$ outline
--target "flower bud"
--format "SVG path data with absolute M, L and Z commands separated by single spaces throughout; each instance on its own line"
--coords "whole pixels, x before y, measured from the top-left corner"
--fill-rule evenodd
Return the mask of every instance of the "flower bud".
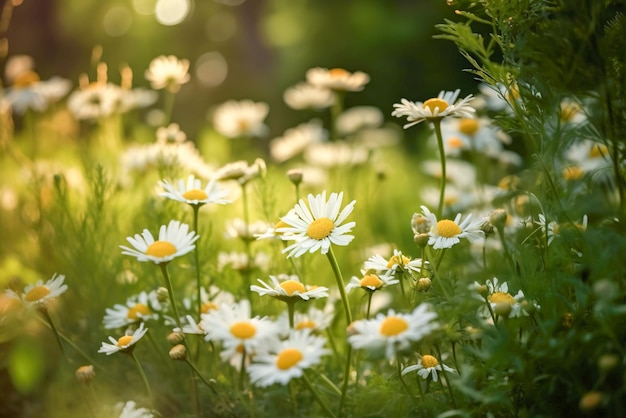
M 303 178 L 303 174 L 302 170 L 298 169 L 290 169 L 292 170 L 288 170 L 286 174 L 289 180 L 296 186 L 297 186 L 302 182 Z
M 76 370 L 75 375 L 76 378 L 80 383 L 87 384 L 91 382 L 95 376 L 94 366 L 92 365 L 85 365 L 80 367 Z
M 168 342 L 172 345 L 174 345 L 181 344 L 184 340 L 184 334 L 181 332 L 171 332 L 167 337 Z
M 620 358 L 615 354 L 603 354 L 598 360 L 598 368 L 603 372 L 608 372 L 615 368 L 619 364 Z
M 494 313 L 502 317 L 508 317 L 510 314 L 512 310 L 512 306 L 510 303 L 506 302 L 499 302 L 495 304 L 494 309 Z
M 170 349 L 169 354 L 170 358 L 174 360 L 182 360 L 186 359 L 187 351 L 186 347 L 182 344 L 178 344 L 176 345 Z
M 493 226 L 499 230 L 503 229 L 506 224 L 507 219 L 508 215 L 504 209 L 495 209 L 489 216 L 489 220 Z
M 425 248 L 428 244 L 430 237 L 428 233 L 422 233 L 414 236 L 414 241 L 418 247 L 423 248 Z
M 169 295 L 168 290 L 164 287 L 159 287 L 156 292 L 157 300 L 162 303 L 168 301 L 169 299 Z
M 423 292 L 430 290 L 431 286 L 431 279 L 429 278 L 420 278 L 417 283 L 417 290 Z
M 579 402 L 579 406 L 582 411 L 587 412 L 594 410 L 602 404 L 604 397 L 603 393 L 599 391 L 589 391 L 582 396 Z

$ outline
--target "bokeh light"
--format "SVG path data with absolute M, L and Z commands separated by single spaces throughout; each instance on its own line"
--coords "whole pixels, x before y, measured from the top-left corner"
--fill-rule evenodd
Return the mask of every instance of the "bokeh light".
M 191 10 L 191 4 L 190 0 L 158 0 L 155 9 L 156 20 L 163 25 L 168 26 L 172 26 L 177 25 L 184 21 L 188 16 Z

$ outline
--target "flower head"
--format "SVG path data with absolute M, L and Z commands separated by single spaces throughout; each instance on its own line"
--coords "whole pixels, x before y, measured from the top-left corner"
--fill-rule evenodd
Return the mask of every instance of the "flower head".
M 455 370 L 445 365 L 440 363 L 434 356 L 430 355 L 424 355 L 418 360 L 418 364 L 409 366 L 402 370 L 402 376 L 413 371 L 417 371 L 418 375 L 425 379 L 431 377 L 434 382 L 438 381 L 438 372 L 456 372 Z
M 264 135 L 267 130 L 267 126 L 263 123 L 269 112 L 269 108 L 268 104 L 261 102 L 254 102 L 250 100 L 237 101 L 231 100 L 222 104 L 216 108 L 213 114 L 213 121 L 215 130 L 222 135 L 228 138 L 251 137 L 259 137 Z
M 407 349 L 411 342 L 417 342 L 440 326 L 434 320 L 438 317 L 431 309 L 430 305 L 422 303 L 412 313 L 397 313 L 391 308 L 386 315 L 380 313 L 373 319 L 356 321 L 351 324 L 354 334 L 347 337 L 350 343 L 355 349 L 363 348 L 374 351 L 384 350 L 386 357 L 390 359 L 396 356 L 397 351 Z
M 134 331 L 127 331 L 125 335 L 116 340 L 115 338 L 108 336 L 110 343 L 103 342 L 100 349 L 99 348 L 98 353 L 103 353 L 110 355 L 119 352 L 129 352 L 134 349 L 134 345 L 145 335 L 148 329 L 144 327 L 144 323 L 141 323 L 139 327 Z
M 43 280 L 39 280 L 35 283 L 25 287 L 23 292 L 19 294 L 13 290 L 7 289 L 6 294 L 12 298 L 21 300 L 28 305 L 41 305 L 45 306 L 46 303 L 67 291 L 68 287 L 64 282 L 65 276 L 63 275 L 58 275 L 55 273 L 49 280 L 44 283 Z
M 260 279 L 257 280 L 264 286 L 251 285 L 250 289 L 262 296 L 267 295 L 274 297 L 281 300 L 302 300 L 307 301 L 311 299 L 316 299 L 324 297 L 328 297 L 328 288 L 320 286 L 305 286 L 296 275 L 285 275 L 273 276 L 269 275 L 272 285 L 270 285 Z
M 153 89 L 158 90 L 166 88 L 171 92 L 175 93 L 180 89 L 181 85 L 186 83 L 191 79 L 188 73 L 189 67 L 189 61 L 185 59 L 180 60 L 172 55 L 167 56 L 160 56 L 152 60 L 148 69 L 145 73 L 145 77 L 150 83 Z
M 227 204 L 231 202 L 226 199 L 228 192 L 220 188 L 216 180 L 210 180 L 206 186 L 202 188 L 201 180 L 192 175 L 187 178 L 186 184 L 183 179 L 179 179 L 177 183 L 177 187 L 166 180 L 159 182 L 159 185 L 166 190 L 159 195 L 173 200 L 195 206 L 201 206 L 208 203 L 223 204 Z
M 362 270 L 362 274 L 361 277 L 352 276 L 351 280 L 346 286 L 346 291 L 349 291 L 353 289 L 360 288 L 373 292 L 388 286 L 399 283 L 399 280 L 395 279 L 393 275 L 388 276 L 383 274 L 378 274 L 369 270 Z
M 308 207 L 302 198 L 289 213 L 280 219 L 288 225 L 275 230 L 284 234 L 280 237 L 284 240 L 291 240 L 296 241 L 282 251 L 288 253 L 288 257 L 298 257 L 307 252 L 312 253 L 319 250 L 323 255 L 328 252 L 331 244 L 342 246 L 348 245 L 354 237 L 347 234 L 357 224 L 353 222 L 343 223 L 353 210 L 356 201 L 352 201 L 340 211 L 343 196 L 343 192 L 339 193 L 332 193 L 327 201 L 325 191 L 315 196 L 308 194 Z
M 306 329 L 301 331 L 292 331 L 287 339 L 283 341 L 275 340 L 261 351 L 255 355 L 253 363 L 247 367 L 251 382 L 260 387 L 266 387 L 277 383 L 285 386 L 292 378 L 301 377 L 304 370 L 320 363 L 322 356 L 328 354 L 330 350 L 324 349 L 325 339 L 321 337 L 311 335 L 310 330 Z
M 361 91 L 370 80 L 369 75 L 361 71 L 357 71 L 353 73 L 341 68 L 328 69 L 319 67 L 308 69 L 306 76 L 307 82 L 311 85 L 336 91 Z
M 294 128 L 288 129 L 283 135 L 270 141 L 269 145 L 272 158 L 278 163 L 286 161 L 301 153 L 311 144 L 323 142 L 327 139 L 327 133 L 323 128 L 319 120 L 314 120 L 307 123 L 301 124 Z
M 377 271 L 380 275 L 387 276 L 395 276 L 396 273 L 401 273 L 405 271 L 420 273 L 423 265 L 422 259 L 411 259 L 403 255 L 401 251 L 394 249 L 393 255 L 388 259 L 383 258 L 381 255 L 377 254 L 368 258 L 368 259 L 364 264 L 365 269 Z
M 41 81 L 38 75 L 33 71 L 24 71 L 16 77 L 11 87 L 7 88 L 5 98 L 16 114 L 23 114 L 29 109 L 39 112 L 45 111 L 49 105 L 59 100 L 67 94 L 71 87 L 70 81 L 59 77 L 54 77 L 46 81 Z
M 152 234 L 145 228 L 141 235 L 137 234 L 133 237 L 127 237 L 128 242 L 134 247 L 134 249 L 124 246 L 119 247 L 123 249 L 122 254 L 129 255 L 137 258 L 138 261 L 144 262 L 151 261 L 157 264 L 167 263 L 177 257 L 187 254 L 195 249 L 194 242 L 200 237 L 194 232 L 189 232 L 189 226 L 173 220 L 167 226 L 162 225 L 159 231 L 159 235 L 158 240 L 155 240 Z
M 207 313 L 202 315 L 202 319 L 200 325 L 206 332 L 205 340 L 217 340 L 222 342 L 224 349 L 228 352 L 244 350 L 249 354 L 253 353 L 268 340 L 273 338 L 278 334 L 278 330 L 275 324 L 266 318 L 254 317 L 251 316 L 250 302 L 247 300 L 243 300 L 231 306 L 222 305 L 218 310 L 212 310 Z
M 322 109 L 330 107 L 335 101 L 335 94 L 330 89 L 312 85 L 308 83 L 302 82 L 294 86 L 289 88 L 284 92 L 283 97 L 286 104 L 291 108 L 296 110 L 309 109 Z
M 460 91 L 458 88 L 455 92 L 441 91 L 437 97 L 429 99 L 424 102 L 412 102 L 406 99 L 401 99 L 401 103 L 397 103 L 393 105 L 394 109 L 391 116 L 400 117 L 406 117 L 408 122 L 402 127 L 405 129 L 426 120 L 439 120 L 446 117 L 457 117 L 472 118 L 476 110 L 469 104 L 473 97 L 471 94 L 457 102 Z
M 464 238 L 472 242 L 484 237 L 484 232 L 480 228 L 484 221 L 481 219 L 471 222 L 471 215 L 468 215 L 461 223 L 461 214 L 457 214 L 454 220 L 445 219 L 438 221 L 435 215 L 428 210 L 425 206 L 421 206 L 424 215 L 430 219 L 431 228 L 429 233 L 430 237 L 427 245 L 432 245 L 434 249 L 450 248 L 461 241 L 459 240 Z
M 146 408 L 137 407 L 137 404 L 133 401 L 126 401 L 128 402 L 118 404 L 117 408 L 119 411 L 119 418 L 152 418 L 158 415 L 154 413 Z
M 163 308 L 158 300 L 156 290 L 149 293 L 143 291 L 137 295 L 129 297 L 125 304 L 117 304 L 112 308 L 106 308 L 106 313 L 103 321 L 106 329 L 110 329 L 124 327 L 140 321 L 144 322 L 148 320 L 156 320 L 159 316 L 157 312 Z

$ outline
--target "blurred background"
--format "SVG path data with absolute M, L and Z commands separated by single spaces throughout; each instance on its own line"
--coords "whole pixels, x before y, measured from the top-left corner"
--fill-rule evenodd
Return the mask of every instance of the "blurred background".
M 8 40 L 8 56 L 27 54 L 34 58 L 36 69 L 43 80 L 55 75 L 70 78 L 76 86 L 80 74 L 86 73 L 95 78 L 92 56 L 95 45 L 102 47 L 101 60 L 109 65 L 109 78 L 119 83 L 119 68 L 127 63 L 134 71 L 133 86 L 149 86 L 143 75 L 153 57 L 172 54 L 191 61 L 192 80 L 179 92 L 173 119 L 192 137 L 206 120 L 207 109 L 228 99 L 250 99 L 269 103 L 271 110 L 267 121 L 274 136 L 310 115 L 297 115 L 282 102 L 282 91 L 302 80 L 307 69 L 318 66 L 330 68 L 341 67 L 351 71 L 364 71 L 372 77 L 365 90 L 347 97 L 347 106 L 366 104 L 379 106 L 389 120 L 393 104 L 403 97 L 413 100 L 422 100 L 437 94 L 440 90 L 462 88 L 462 95 L 475 92 L 475 83 L 471 74 L 461 71 L 468 66 L 451 42 L 432 38 L 437 32 L 434 26 L 447 18 L 454 19 L 454 10 L 443 1 L 399 0 L 62 0 L 1 0 L 4 8 L 9 1 L 15 6 L 6 33 Z

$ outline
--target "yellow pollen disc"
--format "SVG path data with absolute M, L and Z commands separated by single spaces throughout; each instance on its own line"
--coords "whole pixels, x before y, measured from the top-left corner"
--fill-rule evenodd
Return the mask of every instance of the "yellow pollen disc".
M 350 73 L 346 70 L 341 68 L 334 68 L 328 71 L 331 78 L 343 78 L 348 76 L 349 74 Z
M 363 287 L 370 287 L 379 288 L 383 285 L 383 281 L 376 275 L 372 274 L 371 275 L 367 275 L 363 278 L 360 281 L 360 286 Z
M 165 241 L 156 241 L 148 247 L 146 251 L 146 255 L 148 255 L 161 258 L 172 255 L 176 252 L 176 247 L 169 242 Z
M 287 348 L 280 352 L 277 357 L 276 362 L 276 366 L 281 370 L 286 370 L 291 368 L 301 361 L 303 359 L 303 355 L 301 351 L 297 349 L 293 348 Z
M 421 359 L 422 365 L 425 368 L 430 368 L 438 366 L 438 361 L 434 356 L 428 355 L 423 355 Z
M 230 330 L 231 334 L 237 338 L 242 339 L 247 339 L 251 338 L 256 334 L 256 330 L 255 326 L 248 322 L 237 322 L 231 326 Z
M 463 118 L 459 123 L 459 130 L 464 134 L 469 136 L 473 136 L 474 135 L 478 132 L 479 128 L 479 124 L 477 120 L 476 119 L 468 118 Z
M 14 80 L 13 86 L 16 88 L 21 88 L 28 87 L 40 81 L 38 74 L 32 71 L 28 71 L 21 74 Z
M 202 313 L 206 313 L 210 311 L 211 310 L 217 310 L 218 308 L 218 307 L 215 303 L 209 302 L 205 302 L 207 303 L 202 304 L 201 309 Z
M 462 229 L 454 222 L 450 220 L 445 219 L 437 222 L 437 230 L 439 235 L 446 238 L 451 238 L 456 236 L 462 233 Z
M 495 292 L 488 297 L 489 301 L 493 303 L 507 303 L 512 305 L 516 303 L 516 302 L 513 296 L 508 293 L 502 292 Z
M 328 237 L 334 228 L 334 222 L 328 218 L 320 218 L 313 221 L 309 226 L 306 233 L 310 238 L 317 240 L 321 240 Z
M 463 146 L 463 141 L 458 137 L 450 137 L 447 142 L 447 143 L 450 148 L 455 149 L 462 148 Z
M 561 106 L 561 113 L 560 117 L 561 121 L 567 122 L 571 121 L 576 114 L 581 110 L 580 106 L 576 103 L 568 103 Z
M 247 132 L 249 130 L 250 126 L 249 121 L 245 119 L 239 119 L 237 122 L 237 126 L 239 131 L 243 132 Z
M 563 171 L 563 178 L 566 180 L 578 180 L 582 178 L 583 174 L 582 168 L 578 166 L 573 166 L 569 167 L 566 167 Z
M 281 283 L 280 282 L 280 287 L 284 290 L 285 290 L 288 295 L 291 296 L 296 292 L 306 292 L 306 289 L 303 284 L 297 281 L 293 280 L 287 280 Z
M 146 316 L 150 314 L 150 310 L 148 306 L 144 304 L 138 303 L 137 304 L 128 310 L 127 317 L 128 319 L 137 320 L 139 315 L 144 316 Z
M 390 337 L 398 335 L 408 329 L 408 324 L 404 319 L 397 317 L 388 317 L 382 322 L 380 329 L 380 333 L 386 337 Z
M 28 302 L 34 302 L 39 300 L 43 298 L 48 295 L 50 291 L 47 287 L 42 285 L 43 286 L 37 286 L 32 289 L 26 293 L 25 297 L 24 295 L 24 300 Z
M 118 344 L 117 342 L 118 347 L 122 347 L 126 346 L 132 341 L 133 337 L 133 336 L 130 335 L 126 335 L 118 339 Z
M 520 98 L 521 97 L 519 89 L 516 85 L 511 85 L 511 86 L 505 95 L 507 100 L 512 103 L 514 101 Z
M 410 259 L 404 256 L 403 256 L 393 255 L 389 260 L 387 264 L 387 268 L 391 268 L 396 264 L 400 265 L 405 266 L 409 263 Z
M 589 153 L 589 157 L 592 158 L 600 158 L 604 157 L 608 155 L 608 151 L 607 147 L 601 144 L 596 144 L 590 149 Z
M 298 330 L 307 329 L 312 329 L 316 328 L 316 324 L 314 321 L 310 320 L 306 320 L 300 322 L 295 325 L 295 329 Z
M 439 98 L 433 98 L 426 100 L 423 104 L 423 108 L 428 108 L 433 113 L 434 113 L 436 108 L 438 108 L 438 112 L 440 113 L 446 109 L 447 109 L 449 105 L 446 101 Z
M 188 200 L 204 200 L 208 198 L 208 197 L 207 193 L 203 190 L 195 189 L 191 189 L 193 190 L 189 190 L 182 194 L 182 197 Z

